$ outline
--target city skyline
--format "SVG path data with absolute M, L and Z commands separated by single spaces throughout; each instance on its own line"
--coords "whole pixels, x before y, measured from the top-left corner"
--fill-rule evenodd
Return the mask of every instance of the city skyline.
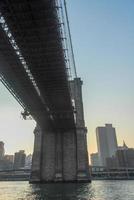
M 105 126 L 97 127 L 96 130 L 96 139 L 97 147 L 98 151 L 95 153 L 91 153 L 90 156 L 90 164 L 94 169 L 94 167 L 110 169 L 127 168 L 133 168 L 134 166 L 134 148 L 131 148 L 126 145 L 125 141 L 124 140 L 122 146 L 119 146 L 117 143 L 116 131 L 112 124 L 105 124 Z
M 134 147 L 133 140 L 134 124 L 133 126 L 134 110 L 133 106 L 134 98 L 134 94 L 132 90 L 134 71 L 134 62 L 133 58 L 134 46 L 134 13 L 133 15 L 134 3 L 131 1 L 127 2 L 123 0 L 108 2 L 104 1 L 98 2 L 100 1 L 85 1 L 85 4 L 79 1 L 73 0 L 75 1 L 68 1 L 68 10 L 75 56 L 78 75 L 84 80 L 83 91 L 84 105 L 86 126 L 88 127 L 88 145 L 90 152 L 96 152 L 95 130 L 97 126 L 100 126 L 106 123 L 112 123 L 115 128 L 116 128 L 118 137 L 118 143 L 121 145 L 123 138 L 130 147 Z M 34 136 L 33 131 L 35 124 L 33 121 L 25 121 L 20 118 L 20 114 L 22 109 L 0 83 L 0 89 L 1 93 L 0 98 L 0 131 L 1 129 L 0 140 L 5 142 L 7 146 L 6 148 L 8 153 L 14 152 L 18 149 L 25 149 L 27 153 L 32 153 Z
M 2 84 L 1 82 L 0 85 L 0 86 L 4 95 L 3 95 L 2 99 L 0 96 L 0 100 L 2 100 L 4 104 L 3 109 L 3 111 L 2 116 L 0 113 L 0 118 L 2 122 L 2 119 L 4 123 L 0 125 L 1 126 L 1 130 L 3 130 L 3 136 L 1 137 L 1 141 L 3 141 L 7 150 L 5 151 L 9 154 L 11 154 L 19 150 L 20 149 L 25 149 L 26 153 L 28 154 L 32 153 L 33 149 L 34 137 L 33 131 L 36 124 L 36 122 L 32 120 L 24 120 L 21 115 L 21 111 L 23 110 L 19 104 L 16 101 Z M 20 142 L 16 140 L 15 141 L 11 140 L 11 143 L 8 138 L 9 136 L 9 132 L 11 132 L 12 131 L 14 137 L 22 139 L 21 140 L 21 142 Z M 97 151 L 97 147 L 96 138 L 95 139 L 95 146 L 96 146 L 93 151 L 90 151 L 89 150 L 89 154 Z M 118 131 L 117 134 L 117 140 L 119 144 L 122 144 L 122 142 L 124 139 L 125 138 L 118 139 Z M 107 123 L 105 122 L 106 123 L 96 126 L 94 132 L 94 136 L 96 137 L 95 131 L 98 126 L 102 126 Z M 10 126 L 6 126 L 6 122 L 8 119 L 8 124 L 10 121 Z M 90 150 L 90 147 L 88 142 L 88 149 Z M 17 133 L 19 130 L 21 134 L 21 135 Z M 26 130 L 27 138 L 24 132 Z M 132 146 L 129 145 L 129 142 L 128 145 L 128 146 L 133 147 L 134 145 Z M 12 114 L 15 118 L 13 120 Z M 9 103 L 8 107 L 7 108 L 7 103 Z M 17 129 L 16 126 L 16 120 L 17 122 Z M 5 96 L 7 98 L 4 100 Z M 89 135 L 89 131 L 88 134 L 89 138 L 90 137 Z M 24 142 L 21 144 L 22 140 Z M 10 149 L 15 149 L 11 151 Z M 13 144 L 14 146 L 14 147 L 12 146 Z M 8 112 L 8 117 L 7 115 Z M 25 141 L 25 146 L 24 144 Z M 1 108 L 1 104 L 0 106 Z M 4 107 L 5 105 L 5 109 Z

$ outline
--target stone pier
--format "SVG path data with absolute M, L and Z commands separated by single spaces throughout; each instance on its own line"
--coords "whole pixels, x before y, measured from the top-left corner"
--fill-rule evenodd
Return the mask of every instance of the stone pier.
M 71 96 L 72 96 L 76 113 L 75 115 L 76 125 L 76 137 L 77 155 L 77 181 L 87 181 L 90 179 L 89 170 L 88 154 L 87 147 L 87 128 L 85 127 L 84 114 L 83 106 L 82 93 L 82 85 L 83 83 L 80 78 L 76 78 L 72 81 L 71 82 Z
M 90 182 L 89 169 L 88 163 L 87 140 L 87 130 L 85 126 L 84 119 L 83 105 L 82 98 L 82 82 L 80 78 L 77 78 L 70 82 L 70 86 L 72 99 L 74 103 L 75 114 L 76 128 L 75 130 L 70 130 L 65 132 L 55 131 L 56 132 L 46 130 L 42 127 L 37 126 L 34 131 L 35 137 L 34 150 L 33 154 L 32 167 L 31 177 L 30 182 L 45 182 Z

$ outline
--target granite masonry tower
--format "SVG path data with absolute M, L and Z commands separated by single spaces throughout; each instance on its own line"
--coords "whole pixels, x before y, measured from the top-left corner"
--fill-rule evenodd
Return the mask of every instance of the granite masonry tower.
M 70 85 L 72 101 L 74 106 L 74 114 L 76 126 L 75 130 L 70 130 L 67 132 L 45 132 L 42 128 L 37 125 L 34 131 L 35 136 L 34 149 L 32 163 L 32 169 L 30 182 L 89 182 L 90 180 L 88 163 L 87 140 L 87 130 L 85 126 L 84 117 L 83 107 L 82 94 L 82 82 L 80 78 L 75 78 L 74 80 L 70 81 Z

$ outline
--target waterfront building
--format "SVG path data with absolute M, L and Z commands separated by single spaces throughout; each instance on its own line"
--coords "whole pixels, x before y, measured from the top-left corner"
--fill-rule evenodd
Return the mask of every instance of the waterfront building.
M 11 155 L 6 154 L 4 157 L 4 160 L 7 160 L 13 163 L 14 159 L 14 157 L 15 156 Z
M 5 155 L 0 161 L 0 170 L 6 170 L 13 169 L 13 155 Z
M 117 150 L 125 150 L 129 149 L 129 148 L 123 140 L 123 146 L 118 146 Z
M 98 151 L 99 161 L 101 166 L 106 166 L 106 159 L 110 157 L 114 156 L 117 150 L 117 143 L 116 132 L 114 127 L 112 127 L 112 124 L 106 124 L 105 127 L 97 127 L 96 129 L 96 133 L 97 143 Z
M 134 166 L 134 149 L 132 148 L 128 148 L 126 144 L 125 145 L 125 141 L 123 145 L 123 146 L 118 148 L 117 152 L 116 153 L 116 157 L 118 161 L 118 167 L 120 167 L 133 168 Z
M 4 160 L 0 160 L 0 170 L 6 170 L 13 169 L 13 162 L 12 162 L 8 160 L 2 159 Z
M 1 161 L 4 157 L 5 151 L 4 146 L 4 142 L 2 141 L 0 141 L 0 159 Z
M 93 153 L 90 155 L 91 165 L 92 166 L 100 166 L 99 160 L 98 153 Z
M 31 169 L 32 159 L 32 154 L 28 154 L 30 155 L 26 156 L 25 163 L 25 168 L 27 169 Z
M 15 153 L 14 158 L 14 163 L 13 168 L 16 169 L 24 168 L 25 164 L 25 161 L 26 155 L 24 150 L 20 150 L 20 151 Z
M 106 158 L 106 167 L 109 169 L 117 169 L 118 167 L 118 161 L 116 156 L 114 156 Z
M 14 168 L 13 167 L 13 155 L 5 155 L 5 153 L 4 142 L 0 141 L 0 170 L 5 170 Z
M 132 148 L 128 148 L 126 144 L 125 145 L 125 141 L 123 145 L 124 146 L 119 146 L 116 152 L 115 156 L 114 156 L 107 158 L 106 159 L 106 164 L 107 168 L 134 168 L 134 149 Z

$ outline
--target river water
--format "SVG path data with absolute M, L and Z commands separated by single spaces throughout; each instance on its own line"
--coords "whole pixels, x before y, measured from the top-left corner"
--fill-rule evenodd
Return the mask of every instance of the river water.
M 0 200 L 134 200 L 134 181 L 92 181 L 92 183 L 90 184 L 56 184 L 34 185 L 30 184 L 27 182 L 0 182 Z

